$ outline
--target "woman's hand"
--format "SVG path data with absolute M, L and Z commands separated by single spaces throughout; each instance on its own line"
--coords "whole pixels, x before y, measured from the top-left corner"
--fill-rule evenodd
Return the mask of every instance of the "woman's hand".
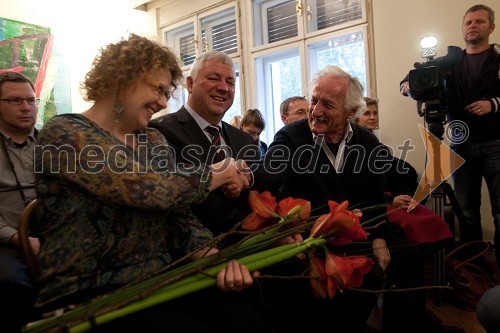
M 385 240 L 380 238 L 376 238 L 378 239 L 374 239 L 372 244 L 373 248 L 374 256 L 375 260 L 377 261 L 384 271 L 386 270 L 391 260 L 390 252 L 389 251 Z
M 235 260 L 231 260 L 228 264 L 226 268 L 222 269 L 217 276 L 217 287 L 223 291 L 240 291 L 247 288 L 253 284 L 253 277 L 258 277 L 258 272 L 254 272 L 252 276 L 246 266 L 238 264 Z

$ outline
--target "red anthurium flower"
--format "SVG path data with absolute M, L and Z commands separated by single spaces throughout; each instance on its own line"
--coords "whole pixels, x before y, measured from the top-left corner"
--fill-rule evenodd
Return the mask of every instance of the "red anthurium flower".
M 330 246 L 341 246 L 350 244 L 354 241 L 364 240 L 367 239 L 367 233 L 362 227 L 359 221 L 358 216 L 354 213 L 346 210 L 346 211 L 337 214 L 333 217 L 333 221 L 331 224 L 330 232 L 335 236 L 329 243 Z
M 243 222 L 242 227 L 245 230 L 250 230 L 250 231 L 262 229 L 270 225 L 271 225 L 274 220 L 275 219 L 265 218 L 254 212 L 251 212 L 245 219 Z
M 346 211 L 349 205 L 349 201 L 345 200 L 341 203 L 340 204 L 334 201 L 330 200 L 329 199 L 328 204 L 330 208 L 330 212 L 334 214 L 340 213 Z
M 347 211 L 348 204 L 349 204 L 347 200 L 339 204 L 336 202 L 331 200 L 328 202 L 330 209 L 330 213 L 323 215 L 318 218 L 314 224 L 311 229 L 311 237 L 317 237 L 326 234 L 332 234 L 335 230 L 331 228 L 333 228 L 336 221 L 340 218 L 344 218 L 343 213 Z
M 310 236 L 314 238 L 316 238 L 319 236 L 323 235 L 328 228 L 328 227 L 331 223 L 332 218 L 332 214 L 330 213 L 328 214 L 324 214 L 317 218 L 316 222 L 312 225 Z
M 276 198 L 271 195 L 269 191 L 266 191 L 260 194 L 256 190 L 251 190 L 249 196 L 249 204 L 252 210 L 256 213 L 265 218 L 272 218 L 277 217 L 276 208 L 277 207 Z
M 327 284 L 327 276 L 325 268 L 325 261 L 317 256 L 310 252 L 309 256 L 310 262 L 310 282 L 314 295 L 321 298 L 325 299 L 327 294 L 326 286 Z
M 277 206 L 277 214 L 283 218 L 289 217 L 294 221 L 294 225 L 304 224 L 309 217 L 311 212 L 311 205 L 309 201 L 303 199 L 287 198 L 280 201 Z
M 333 299 L 335 295 L 337 290 L 341 290 L 338 286 L 335 280 L 331 278 L 328 278 L 327 281 L 327 292 L 330 299 Z
M 249 198 L 249 204 L 253 212 L 248 215 L 245 219 L 241 227 L 246 230 L 256 230 L 261 229 L 273 223 L 276 218 L 279 218 L 279 216 L 276 212 L 277 205 L 276 200 L 270 193 L 271 192 L 266 191 L 260 194 L 256 191 L 250 191 Z
M 372 268 L 374 264 L 373 260 L 365 256 L 353 256 L 349 258 L 351 258 L 353 266 L 355 267 L 354 273 L 352 274 L 351 278 L 348 282 L 347 287 L 357 287 L 362 286 L 363 282 L 363 276 L 369 272 Z
M 373 261 L 365 256 L 350 256 L 348 257 L 338 256 L 327 250 L 326 257 L 326 271 L 328 278 L 334 280 L 340 291 L 347 287 L 358 287 L 362 285 L 364 275 L 370 271 L 373 265 Z

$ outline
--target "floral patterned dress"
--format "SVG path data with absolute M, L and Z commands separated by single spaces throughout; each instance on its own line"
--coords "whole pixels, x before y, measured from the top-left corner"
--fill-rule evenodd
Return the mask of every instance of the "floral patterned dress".
M 211 178 L 208 169 L 179 169 L 164 137 L 156 129 L 147 128 L 138 133 L 139 145 L 135 150 L 125 145 L 86 117 L 78 114 L 58 115 L 48 121 L 40 133 L 35 151 L 35 168 L 41 214 L 40 231 L 41 250 L 39 257 L 42 273 L 39 280 L 40 290 L 37 307 L 65 296 L 100 289 L 110 289 L 145 279 L 186 253 L 207 244 L 213 235 L 190 213 L 189 204 L 201 202 L 207 196 Z

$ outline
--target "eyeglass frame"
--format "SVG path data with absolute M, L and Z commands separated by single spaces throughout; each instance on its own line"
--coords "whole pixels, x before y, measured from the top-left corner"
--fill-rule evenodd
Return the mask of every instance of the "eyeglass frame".
M 298 110 L 292 113 L 289 113 L 283 114 L 287 117 L 293 115 L 298 115 L 303 116 L 307 115 L 308 111 L 306 110 Z
M 22 105 L 25 100 L 27 104 L 32 106 L 34 105 L 38 105 L 40 102 L 40 98 L 31 97 L 27 98 L 20 98 L 16 97 L 14 98 L 0 99 L 0 101 L 4 101 L 11 105 L 18 105 L 16 106 Z
M 154 81 L 157 81 L 147 77 L 146 76 L 145 82 L 149 85 L 154 89 L 155 93 L 159 98 L 161 97 L 165 97 L 168 102 L 172 96 L 172 92 L 169 87 L 164 86 L 162 83 L 158 83 Z

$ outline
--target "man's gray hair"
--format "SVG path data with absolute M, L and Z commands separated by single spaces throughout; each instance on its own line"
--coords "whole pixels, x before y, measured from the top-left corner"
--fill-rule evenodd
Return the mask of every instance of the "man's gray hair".
M 231 65 L 234 70 L 234 64 L 231 58 L 225 53 L 221 51 L 210 51 L 205 53 L 204 53 L 196 58 L 193 63 L 189 72 L 189 77 L 190 75 L 194 81 L 202 65 L 206 61 L 215 61 L 223 64 L 227 64 Z
M 325 68 L 318 71 L 314 77 L 312 81 L 312 86 L 314 86 L 320 78 L 328 76 L 330 77 L 337 78 L 347 79 L 349 83 L 343 105 L 344 109 L 356 113 L 366 108 L 366 104 L 363 98 L 364 89 L 361 83 L 358 78 L 352 76 L 337 66 L 326 66 Z

